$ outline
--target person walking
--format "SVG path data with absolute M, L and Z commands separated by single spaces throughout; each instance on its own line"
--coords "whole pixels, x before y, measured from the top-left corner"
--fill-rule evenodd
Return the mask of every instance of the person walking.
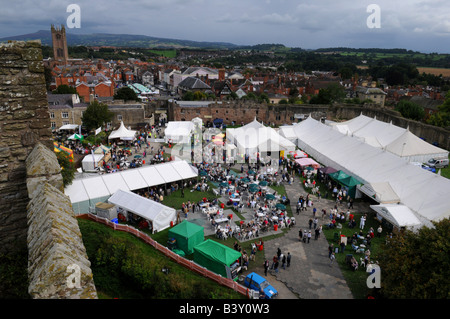
M 310 240 L 312 236 L 311 231 L 309 231 L 308 233 L 308 237 L 307 241 L 308 239 L 308 245 L 310 242 Z
M 291 255 L 289 251 L 286 258 L 287 263 L 287 267 L 290 267 Z
M 274 267 L 275 273 L 278 273 L 278 269 L 279 263 L 278 258 L 275 262 Z
M 264 267 L 264 273 L 266 277 L 267 275 L 267 274 L 269 267 L 269 262 L 266 258 L 265 261 L 263 265 Z
M 319 237 L 319 230 L 320 232 L 319 228 L 315 228 L 315 239 L 316 241 Z
M 329 257 L 330 259 L 333 252 L 333 244 L 330 244 L 328 248 Z
M 286 269 L 286 257 L 283 253 L 282 260 L 282 268 L 285 269 Z
M 330 256 L 330 262 L 329 266 L 331 267 L 335 259 L 335 254 L 333 251 L 332 254 Z

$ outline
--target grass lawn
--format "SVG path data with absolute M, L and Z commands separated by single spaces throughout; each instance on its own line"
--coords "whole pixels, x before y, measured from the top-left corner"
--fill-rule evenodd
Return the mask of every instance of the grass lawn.
M 181 196 L 181 189 L 172 193 L 169 195 L 164 197 L 162 204 L 174 208 L 178 210 L 181 209 L 182 203 L 187 203 L 188 201 L 196 203 L 203 199 L 205 196 L 209 201 L 217 197 L 212 190 L 214 187 L 212 183 L 208 182 L 209 187 L 210 185 L 210 190 L 206 192 L 202 192 L 196 191 L 191 192 L 191 188 L 184 188 L 184 197 Z
M 330 244 L 333 243 L 334 247 L 339 247 L 339 253 L 336 254 L 336 260 L 340 267 L 340 268 L 355 299 L 365 299 L 369 291 L 366 285 L 367 274 L 362 266 L 357 269 L 359 270 L 353 271 L 345 262 L 345 256 L 352 253 L 360 265 L 360 258 L 364 258 L 364 254 L 362 253 L 357 254 L 353 253 L 350 243 L 350 238 L 348 239 L 348 244 L 343 253 L 341 253 L 339 243 L 334 238 L 336 233 L 350 237 L 357 231 L 359 234 L 359 220 L 362 214 L 354 213 L 357 222 L 357 226 L 351 230 L 346 223 L 343 225 L 342 229 L 324 229 L 327 227 L 324 227 L 323 232 Z M 386 239 L 386 232 L 384 228 L 380 238 L 376 236 L 372 239 L 370 249 L 371 254 L 370 257 L 372 261 L 377 261 L 377 252 L 379 252 Z M 374 214 L 369 214 L 363 232 L 365 236 L 370 228 L 372 226 L 376 234 L 379 223 Z
M 246 299 L 246 297 L 226 287 L 219 285 L 215 282 L 185 268 L 164 255 L 143 241 L 132 235 L 124 232 L 116 231 L 104 225 L 89 220 L 77 219 L 83 236 L 83 240 L 88 256 L 92 263 L 91 267 L 93 272 L 95 282 L 99 298 L 104 299 L 116 298 L 125 299 L 139 299 L 145 297 L 129 284 L 130 278 L 124 278 L 123 274 L 113 271 L 109 265 L 97 265 L 96 261 L 102 242 L 112 238 L 122 239 L 125 242 L 127 247 L 131 247 L 140 259 L 150 261 L 155 264 L 169 269 L 171 271 L 167 275 L 167 282 L 178 282 L 177 286 L 191 287 L 194 291 L 200 291 L 203 295 L 207 293 L 210 299 L 216 298 L 235 299 Z M 165 233 L 165 241 L 167 242 L 167 231 L 156 234 L 163 239 Z M 158 299 L 158 295 L 151 298 Z

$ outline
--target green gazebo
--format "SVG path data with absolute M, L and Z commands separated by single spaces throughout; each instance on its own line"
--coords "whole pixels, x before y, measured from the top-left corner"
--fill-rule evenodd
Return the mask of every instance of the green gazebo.
M 169 230 L 168 237 L 176 240 L 176 244 L 177 248 L 183 251 L 187 255 L 191 255 L 194 251 L 194 247 L 200 243 L 204 241 L 204 229 L 203 227 L 185 220 L 184 221 L 175 226 Z

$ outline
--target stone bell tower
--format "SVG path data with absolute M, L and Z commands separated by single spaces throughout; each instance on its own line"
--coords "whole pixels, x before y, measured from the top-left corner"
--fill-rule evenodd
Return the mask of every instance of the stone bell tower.
M 54 60 L 61 64 L 67 64 L 68 58 L 69 60 L 67 42 L 65 28 L 62 24 L 60 28 L 58 28 L 53 25 L 51 27 L 51 31 L 53 48 L 54 56 Z

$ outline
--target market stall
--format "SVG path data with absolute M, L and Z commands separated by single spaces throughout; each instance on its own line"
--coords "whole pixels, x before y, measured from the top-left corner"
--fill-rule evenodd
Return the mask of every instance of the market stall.
M 171 228 L 168 235 L 169 239 L 175 239 L 175 244 L 177 248 L 183 251 L 187 255 L 191 255 L 194 251 L 194 247 L 204 241 L 204 229 L 203 227 L 185 220 L 172 228 Z
M 238 273 L 240 269 L 240 264 L 239 260 L 241 256 L 241 253 L 229 247 L 210 239 L 208 239 L 194 247 L 194 262 L 226 278 L 234 280 L 238 280 Z

